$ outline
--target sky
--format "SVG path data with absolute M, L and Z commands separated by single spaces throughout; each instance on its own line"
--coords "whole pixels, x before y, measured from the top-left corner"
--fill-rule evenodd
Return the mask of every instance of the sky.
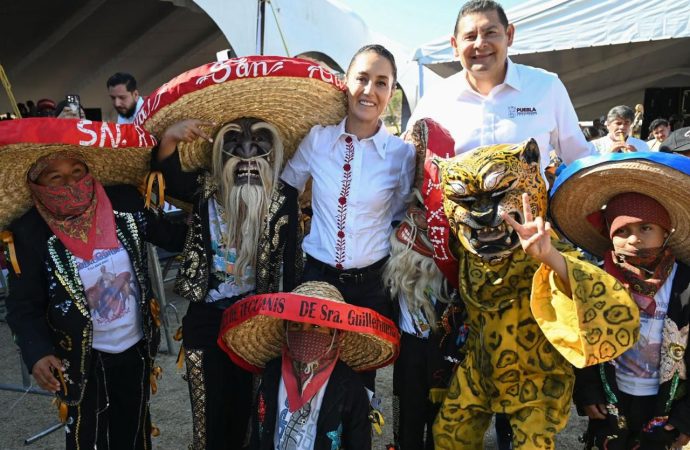
M 339 0 L 360 15 L 371 29 L 383 34 L 407 46 L 414 48 L 444 35 L 450 36 L 454 27 L 454 23 L 460 8 L 464 2 L 460 0 Z M 507 10 L 516 5 L 524 2 L 526 0 L 500 0 L 501 5 Z

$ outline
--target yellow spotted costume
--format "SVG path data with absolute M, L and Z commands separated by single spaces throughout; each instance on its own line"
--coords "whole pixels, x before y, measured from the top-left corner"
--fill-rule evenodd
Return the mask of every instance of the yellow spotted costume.
M 459 260 L 459 281 L 461 296 L 467 309 L 470 333 L 465 346 L 466 355 L 456 373 L 433 429 L 436 449 L 483 449 L 483 437 L 494 413 L 508 414 L 513 432 L 514 449 L 555 449 L 554 436 L 567 424 L 574 381 L 573 366 L 582 367 L 614 359 L 631 347 L 637 337 L 639 319 L 637 306 L 615 278 L 583 260 L 577 250 L 553 237 L 551 242 L 565 257 L 572 294 L 567 292 L 554 272 L 530 257 L 522 250 L 517 234 L 501 218 L 501 213 L 506 212 L 522 223 L 522 192 L 530 193 L 532 215 L 544 217 L 546 210 L 546 187 L 540 174 L 539 151 L 535 142 L 531 140 L 521 145 L 500 145 L 485 147 L 439 162 L 444 210 L 457 243 L 453 248 Z

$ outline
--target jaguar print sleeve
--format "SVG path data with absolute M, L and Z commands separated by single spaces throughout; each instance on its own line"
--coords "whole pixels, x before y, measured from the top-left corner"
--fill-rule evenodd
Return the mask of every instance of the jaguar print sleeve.
M 639 315 L 637 307 L 627 290 L 612 276 L 595 266 L 582 260 L 579 252 L 573 250 L 564 252 L 572 291 L 572 298 L 565 294 L 556 275 L 547 266 L 541 265 L 534 276 L 532 294 L 530 303 L 533 315 L 544 334 L 554 347 L 575 367 L 581 368 L 612 360 L 633 346 L 637 338 L 639 329 Z

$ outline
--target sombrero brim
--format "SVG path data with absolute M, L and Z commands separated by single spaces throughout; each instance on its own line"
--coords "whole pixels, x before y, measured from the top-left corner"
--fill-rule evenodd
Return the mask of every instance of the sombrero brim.
M 284 320 L 290 320 L 315 324 L 345 331 L 340 350 L 340 359 L 354 370 L 359 371 L 372 370 L 390 364 L 397 357 L 399 349 L 399 338 L 397 328 L 393 322 L 369 309 L 330 300 L 295 294 L 276 293 L 249 297 L 231 306 L 225 311 L 218 341 L 219 346 L 226 352 L 235 363 L 247 370 L 259 373 L 269 361 L 280 356 L 285 343 Z M 313 316 L 308 313 L 311 303 L 316 303 Z M 331 315 L 323 315 L 321 311 L 332 311 Z
M 657 200 L 669 213 L 675 230 L 668 243 L 677 259 L 685 263 L 690 263 L 690 203 L 687 196 L 690 191 L 690 158 L 674 154 L 660 153 L 640 152 L 638 153 L 618 153 L 589 157 L 576 161 L 567 167 L 557 179 L 551 193 L 551 215 L 555 226 L 575 245 L 601 258 L 611 247 L 611 241 L 592 225 L 587 219 L 589 215 L 601 210 L 608 201 L 616 195 L 627 192 L 635 192 L 644 194 Z
M 302 139 L 313 126 L 338 124 L 346 115 L 346 98 L 343 85 L 334 74 L 310 61 L 294 58 L 255 56 L 229 60 L 223 63 L 208 64 L 184 73 L 162 86 L 148 97 L 134 121 L 158 137 L 171 125 L 181 120 L 192 118 L 215 123 L 215 128 L 207 130 L 211 136 L 215 135 L 222 125 L 242 117 L 254 117 L 273 124 L 279 131 L 283 140 L 285 161 L 291 157 Z M 182 143 L 178 145 L 182 167 L 187 171 L 210 167 L 212 143 L 199 139 L 192 143 Z
M 118 125 L 113 123 L 82 121 L 75 119 L 34 118 L 0 122 L 0 230 L 4 229 L 14 220 L 26 212 L 33 204 L 27 182 L 27 172 L 34 162 L 44 155 L 67 150 L 79 152 L 84 158 L 92 175 L 104 185 L 125 184 L 139 186 L 148 172 L 150 164 L 150 152 L 156 142 L 154 138 L 143 130 L 132 125 Z

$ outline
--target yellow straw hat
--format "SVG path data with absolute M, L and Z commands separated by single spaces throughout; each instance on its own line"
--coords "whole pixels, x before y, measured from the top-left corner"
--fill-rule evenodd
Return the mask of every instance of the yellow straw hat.
M 27 182 L 27 173 L 30 168 L 40 157 L 53 153 L 67 150 L 74 151 L 82 155 L 91 173 L 104 185 L 125 184 L 139 186 L 149 170 L 150 153 L 156 142 L 154 137 L 139 127 L 132 125 L 125 125 L 76 119 L 29 118 L 16 120 L 0 121 L 0 230 L 4 229 L 14 220 L 31 208 L 33 204 Z
M 273 124 L 279 131 L 283 140 L 285 161 L 291 157 L 302 139 L 314 125 L 332 125 L 340 122 L 346 116 L 346 98 L 343 84 L 335 74 L 314 62 L 302 59 L 271 56 L 248 56 L 204 65 L 181 74 L 168 82 L 149 95 L 135 118 L 135 122 L 158 137 L 171 125 L 183 119 L 199 119 L 217 124 L 209 135 L 214 136 L 222 125 L 242 117 L 254 117 Z M 192 171 L 203 167 L 210 168 L 212 144 L 202 139 L 189 143 L 180 143 L 178 147 L 183 170 Z
M 285 341 L 284 320 L 314 324 L 344 331 L 344 336 L 340 345 L 340 359 L 353 369 L 359 371 L 375 369 L 394 362 L 399 350 L 399 331 L 392 321 L 369 309 L 345 303 L 338 289 L 326 282 L 306 282 L 289 293 L 278 293 L 252 296 L 230 306 L 224 313 L 218 343 L 234 362 L 247 370 L 258 372 L 271 360 L 280 356 Z
M 618 153 L 589 157 L 576 161 L 567 167 L 558 177 L 551 191 L 550 209 L 554 224 L 573 244 L 600 257 L 613 247 L 607 233 L 602 233 L 601 225 L 595 220 L 606 204 L 616 195 L 629 192 L 644 194 L 658 201 L 669 213 L 674 231 L 670 236 L 668 244 L 677 259 L 690 265 L 690 204 L 687 199 L 690 188 L 690 158 L 676 154 L 651 152 Z

